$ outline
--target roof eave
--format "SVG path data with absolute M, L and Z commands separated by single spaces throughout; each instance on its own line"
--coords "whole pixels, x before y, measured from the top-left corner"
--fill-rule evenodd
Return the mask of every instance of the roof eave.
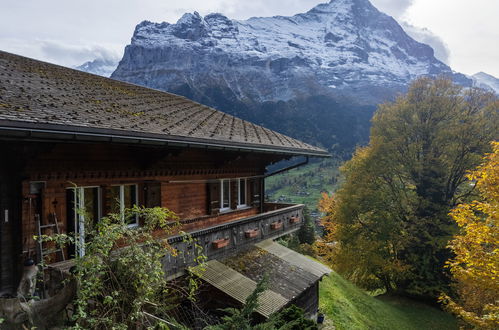
M 18 121 L 0 120 L 0 138 L 14 138 L 28 140 L 45 141 L 43 140 L 74 142 L 102 142 L 135 144 L 180 147 L 192 147 L 225 150 L 256 152 L 291 155 L 292 156 L 307 156 L 325 158 L 332 156 L 324 150 L 318 150 L 262 145 L 232 141 L 227 141 L 168 135 L 157 134 L 115 129 L 106 129 L 81 126 L 53 124 L 47 124 Z

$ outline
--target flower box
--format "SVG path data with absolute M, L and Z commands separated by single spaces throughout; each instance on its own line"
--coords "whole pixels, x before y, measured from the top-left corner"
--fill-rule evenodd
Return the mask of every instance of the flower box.
M 245 237 L 248 238 L 253 238 L 258 236 L 256 235 L 258 235 L 260 231 L 258 229 L 254 229 L 252 230 L 246 230 L 245 233 Z
M 290 223 L 296 223 L 300 222 L 300 218 L 298 217 L 291 217 L 290 219 Z
M 229 242 L 229 239 L 227 238 L 223 239 L 219 239 L 212 242 L 212 245 L 214 249 L 219 249 L 228 246 Z
M 283 224 L 282 222 L 273 222 L 275 223 L 271 223 L 271 228 L 272 230 L 276 230 L 282 228 Z

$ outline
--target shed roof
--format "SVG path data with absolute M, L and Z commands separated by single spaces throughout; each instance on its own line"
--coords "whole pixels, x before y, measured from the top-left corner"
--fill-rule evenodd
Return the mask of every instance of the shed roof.
M 278 293 L 287 299 L 288 303 L 296 298 L 303 292 L 315 283 L 320 280 L 321 276 L 317 276 L 302 268 L 289 263 L 285 260 L 266 251 L 257 247 L 254 247 L 241 253 L 236 256 L 225 259 L 223 263 L 256 282 L 261 281 L 266 274 L 269 278 L 268 288 L 273 291 Z
M 241 303 L 245 303 L 246 298 L 254 291 L 257 282 L 267 275 L 269 279 L 268 288 L 259 298 L 259 307 L 256 311 L 266 317 L 281 309 L 322 278 L 324 274 L 331 272 L 330 269 L 312 260 L 305 257 L 308 261 L 300 261 L 300 265 L 296 265 L 294 254 L 290 252 L 286 254 L 281 252 L 281 256 L 269 252 L 262 247 L 254 246 L 233 256 L 228 257 L 221 261 L 209 260 L 205 268 L 198 266 L 193 272 L 210 284 Z M 267 242 L 264 247 L 273 246 Z M 289 249 L 283 246 L 284 251 Z
M 306 270 L 316 276 L 321 277 L 329 274 L 333 271 L 328 267 L 284 246 L 270 239 L 254 244 L 258 247 L 284 260 L 288 263 Z
M 78 139 L 89 140 L 109 139 L 113 141 L 122 141 L 148 143 L 163 143 L 257 151 L 295 155 L 328 156 L 326 151 L 276 132 L 229 115 L 181 96 L 135 85 L 0 51 L 0 135 L 14 135 L 20 132 L 41 137 L 64 138 L 71 136 Z
M 256 288 L 256 282 L 216 260 L 211 260 L 206 263 L 203 271 L 201 273 L 201 278 L 216 288 L 243 304 L 245 303 L 246 299 Z M 285 306 L 288 300 L 281 295 L 271 290 L 266 289 L 259 298 L 259 304 L 256 311 L 267 318 L 273 313 Z

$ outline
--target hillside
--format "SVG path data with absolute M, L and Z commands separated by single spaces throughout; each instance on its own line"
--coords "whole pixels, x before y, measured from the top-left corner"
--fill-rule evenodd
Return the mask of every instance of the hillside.
M 275 176 L 268 177 L 265 182 L 266 196 L 270 201 L 288 203 L 298 203 L 307 205 L 312 215 L 316 220 L 318 217 L 317 204 L 323 192 L 331 193 L 335 191 L 338 184 L 339 176 L 339 172 L 338 168 L 341 163 L 341 160 L 332 159 L 328 159 L 319 162 L 315 162 L 283 173 Z
M 434 307 L 403 298 L 380 296 L 374 297 L 361 290 L 334 272 L 322 280 L 320 287 L 320 310 L 326 314 L 326 318 L 331 320 L 337 330 L 371 329 L 402 330 L 447 330 L 458 329 L 457 322 L 453 316 Z

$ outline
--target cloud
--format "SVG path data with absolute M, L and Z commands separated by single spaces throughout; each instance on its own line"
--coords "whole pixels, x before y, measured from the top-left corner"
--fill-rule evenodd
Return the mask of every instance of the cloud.
M 408 8 L 412 6 L 415 0 L 371 0 L 372 4 L 381 11 L 391 16 L 392 16 L 398 20 L 405 14 Z
M 17 54 L 69 67 L 74 67 L 82 64 L 85 62 L 97 59 L 107 62 L 118 62 L 121 58 L 123 50 L 123 45 L 111 45 L 83 44 L 79 45 L 71 44 L 64 40 L 41 40 L 37 39 L 28 41 L 22 39 L 14 38 L 0 38 L 0 49 Z
M 54 59 L 61 63 L 68 63 L 65 65 L 73 65 L 80 64 L 87 61 L 96 59 L 105 60 L 118 61 L 120 57 L 119 53 L 113 49 L 107 48 L 100 45 L 73 45 L 52 40 L 42 40 L 39 45 L 42 54 L 49 59 Z
M 406 18 L 406 14 L 409 8 L 414 4 L 415 0 L 371 0 L 372 3 L 381 11 L 394 17 L 403 28 L 407 34 L 417 41 L 423 43 L 427 44 L 433 48 L 434 50 L 435 57 L 444 63 L 449 64 L 450 52 L 449 48 L 441 38 L 430 30 L 428 28 L 416 26 L 407 22 Z
M 428 29 L 424 28 L 417 27 L 406 22 L 400 22 L 406 33 L 410 35 L 414 40 L 430 45 L 434 50 L 434 54 L 437 59 L 447 64 L 449 63 L 450 55 L 450 51 L 448 47 L 444 41 L 438 36 Z

